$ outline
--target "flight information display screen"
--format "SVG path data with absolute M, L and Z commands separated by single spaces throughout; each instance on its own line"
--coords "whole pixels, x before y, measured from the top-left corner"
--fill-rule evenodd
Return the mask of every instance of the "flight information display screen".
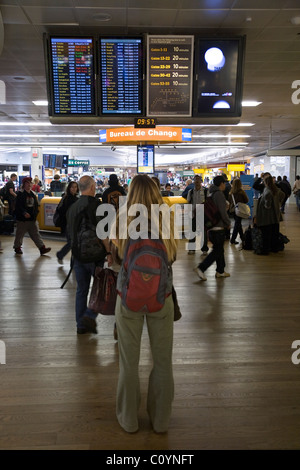
M 91 37 L 66 38 L 50 37 L 50 72 L 52 80 L 52 106 L 54 115 L 95 115 L 95 87 L 94 52 L 94 43 Z
M 194 36 L 169 36 L 149 35 L 147 45 L 147 116 L 192 116 L 193 59 Z
M 142 81 L 143 76 L 142 57 L 142 38 L 100 38 L 100 66 L 101 88 L 101 114 L 110 115 L 124 114 L 141 115 L 143 106 L 142 103 L 143 94 Z
M 153 174 L 155 170 L 154 167 L 154 145 L 138 145 L 137 148 L 137 173 L 140 174 Z

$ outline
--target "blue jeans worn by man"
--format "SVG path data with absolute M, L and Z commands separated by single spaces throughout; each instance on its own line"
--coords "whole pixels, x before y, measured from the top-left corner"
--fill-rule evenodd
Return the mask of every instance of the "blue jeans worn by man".
M 204 260 L 199 264 L 199 268 L 203 273 L 216 261 L 216 275 L 224 275 L 225 263 L 224 249 L 225 233 L 225 229 L 220 230 L 209 230 L 209 239 L 213 245 L 212 250 Z
M 96 321 L 97 315 L 94 311 L 88 308 L 88 297 L 91 279 L 94 275 L 95 269 L 95 263 L 82 263 L 76 259 L 74 259 L 74 268 L 77 284 L 75 307 L 76 316 L 77 332 L 79 334 L 83 334 L 89 331 L 93 333 L 97 333 L 96 325 Z

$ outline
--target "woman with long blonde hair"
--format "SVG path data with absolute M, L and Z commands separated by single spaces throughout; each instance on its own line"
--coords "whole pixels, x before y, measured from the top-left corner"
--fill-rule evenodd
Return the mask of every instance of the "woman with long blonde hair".
M 174 306 L 171 294 L 165 298 L 163 307 L 158 311 L 149 313 L 144 311 L 133 311 L 125 306 L 120 295 L 118 295 L 115 312 L 118 335 L 119 357 L 119 377 L 118 382 L 116 412 L 119 423 L 126 432 L 136 432 L 138 428 L 138 411 L 140 400 L 139 363 L 141 342 L 144 320 L 146 320 L 153 362 L 153 367 L 149 378 L 147 402 L 147 409 L 154 432 L 167 432 L 174 393 L 174 385 L 172 365 Z M 172 271 L 171 264 L 176 260 L 177 242 L 174 236 L 174 222 L 172 214 L 170 218 L 169 230 L 165 230 L 163 215 L 160 212 L 158 217 L 153 217 L 152 209 L 163 204 L 163 199 L 154 181 L 148 175 L 136 175 L 131 182 L 127 199 L 127 209 L 126 227 L 121 226 L 122 222 L 121 212 L 124 207 L 119 209 L 116 226 L 116 234 L 123 234 L 117 239 L 118 255 L 122 260 L 126 252 L 127 245 L 130 241 L 130 226 L 146 230 L 148 238 L 159 238 L 165 247 L 170 268 L 169 273 L 171 285 L 172 285 Z M 118 291 L 121 292 L 119 282 L 123 278 L 124 260 L 118 278 Z

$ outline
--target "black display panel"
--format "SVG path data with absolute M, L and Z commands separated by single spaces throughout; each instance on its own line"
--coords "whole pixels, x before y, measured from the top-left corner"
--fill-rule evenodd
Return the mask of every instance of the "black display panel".
M 96 114 L 95 72 L 95 52 L 94 41 L 92 37 L 58 37 L 50 36 L 47 41 L 49 62 L 48 67 L 48 71 L 50 79 L 49 90 L 50 94 L 49 111 L 50 116 L 92 116 Z
M 45 168 L 52 169 L 56 168 L 56 154 L 43 154 L 43 164 Z
M 138 145 L 137 148 L 137 173 L 140 174 L 152 174 L 155 172 L 154 155 L 154 145 Z
M 141 115 L 143 111 L 143 47 L 142 38 L 106 38 L 102 37 L 99 41 L 100 53 L 101 110 L 101 115 L 124 115 L 128 114 L 135 115 Z
M 195 73 L 196 71 L 194 86 L 194 116 L 203 116 L 210 117 L 215 116 L 230 117 L 241 116 L 242 105 L 243 71 L 245 41 L 244 37 L 228 39 L 206 39 L 197 37 L 196 41 L 195 50 Z
M 147 116 L 167 116 L 171 117 L 192 116 L 193 55 L 194 41 L 194 36 L 171 36 L 149 35 L 147 43 Z

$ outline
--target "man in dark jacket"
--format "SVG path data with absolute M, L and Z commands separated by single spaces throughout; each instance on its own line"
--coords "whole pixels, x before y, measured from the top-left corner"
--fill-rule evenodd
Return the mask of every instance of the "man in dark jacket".
M 285 205 L 292 192 L 290 183 L 288 181 L 286 176 L 282 176 L 284 177 L 282 179 L 280 175 L 279 177 L 278 175 L 276 185 L 282 190 L 285 195 L 284 199 L 281 206 L 281 213 L 285 213 Z
M 215 278 L 223 278 L 228 277 L 231 275 L 224 271 L 225 267 L 224 247 L 225 235 L 225 229 L 230 229 L 230 219 L 228 215 L 225 196 L 224 193 L 226 182 L 222 175 L 214 177 L 213 184 L 209 189 L 210 195 L 207 197 L 212 197 L 213 201 L 218 208 L 221 217 L 217 224 L 209 230 L 209 238 L 213 245 L 212 251 L 208 255 L 201 263 L 194 268 L 194 270 L 200 279 L 204 281 L 207 279 L 204 273 L 215 261 L 216 263 L 216 271 Z
M 97 333 L 96 323 L 97 313 L 87 307 L 88 301 L 88 297 L 91 279 L 95 272 L 96 265 L 96 261 L 83 262 L 77 258 L 72 249 L 74 268 L 77 284 L 75 307 L 76 314 L 77 334 L 92 333 Z M 83 176 L 79 181 L 79 188 L 81 195 L 77 202 L 71 205 L 67 213 L 67 222 L 69 234 L 71 241 L 71 246 L 74 246 L 74 240 L 76 236 L 76 232 L 78 228 L 76 224 L 80 214 L 83 214 L 95 232 L 98 221 L 96 214 L 97 208 L 101 203 L 95 196 L 96 188 L 96 184 L 93 178 L 89 176 Z M 109 250 L 109 240 L 101 240 L 106 250 L 106 255 L 109 267 L 112 263 L 112 256 Z M 98 262 L 103 265 L 103 260 Z M 91 241 L 91 245 L 94 241 L 94 237 Z M 98 239 L 99 244 L 102 243 Z M 92 246 L 88 247 L 92 249 Z
M 125 190 L 119 183 L 118 178 L 116 174 L 111 174 L 109 178 L 109 186 L 103 193 L 102 198 L 102 202 L 105 203 L 110 203 L 110 197 L 113 193 L 118 192 L 120 196 L 125 196 L 127 195 Z
M 14 183 L 15 183 L 17 179 L 17 175 L 14 173 L 12 173 L 10 178 L 8 181 L 5 186 L 6 198 L 8 202 L 9 206 L 9 212 L 8 210 L 9 215 L 14 216 L 15 207 L 16 201 L 16 196 L 17 196 Z
M 17 255 L 22 255 L 22 245 L 24 236 L 27 232 L 39 250 L 41 255 L 48 253 L 52 248 L 46 248 L 44 243 L 40 235 L 37 221 L 36 221 L 38 213 L 38 202 L 35 194 L 31 191 L 32 181 L 32 177 L 25 177 L 22 181 L 22 188 L 17 194 L 15 212 L 17 222 L 16 227 L 16 231 L 14 243 L 14 250 Z

